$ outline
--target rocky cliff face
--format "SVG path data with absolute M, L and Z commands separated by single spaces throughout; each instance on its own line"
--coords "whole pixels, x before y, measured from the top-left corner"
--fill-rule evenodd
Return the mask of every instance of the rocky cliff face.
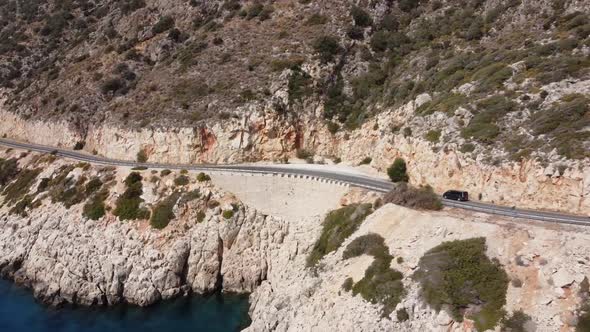
M 12 138 L 38 143 L 71 148 L 77 142 L 86 142 L 85 150 L 114 159 L 134 160 L 139 151 L 145 151 L 151 162 L 178 163 L 211 162 L 228 163 L 267 160 L 281 161 L 294 156 L 299 149 L 314 151 L 316 156 L 328 161 L 332 158 L 339 157 L 346 163 L 355 165 L 368 156 L 372 158 L 372 166 L 383 173 L 395 158 L 402 157 L 407 161 L 411 182 L 420 185 L 431 185 L 438 193 L 452 188 L 468 190 L 471 194 L 472 199 L 525 208 L 551 210 L 590 215 L 590 169 L 586 161 L 567 161 L 555 155 L 547 162 L 541 162 L 533 159 L 495 164 L 489 162 L 490 156 L 482 152 L 461 152 L 458 144 L 433 143 L 421 138 L 431 124 L 446 120 L 435 115 L 429 119 L 414 118 L 414 111 L 430 97 L 425 95 L 397 109 L 380 114 L 376 119 L 349 133 L 331 134 L 325 126 L 320 124 L 312 118 L 304 117 L 295 123 L 287 124 L 273 112 L 262 107 L 254 108 L 244 117 L 209 126 L 174 128 L 146 128 L 132 131 L 108 125 L 90 126 L 86 135 L 75 130 L 66 122 L 27 121 L 9 112 L 1 112 L 4 121 L 0 124 L 0 133 Z M 421 122 L 413 128 L 425 128 L 411 137 L 390 131 L 397 123 Z M 450 121 L 446 133 L 452 134 L 457 123 Z M 497 151 L 497 158 L 505 158 L 504 153 Z
M 147 305 L 191 292 L 208 293 L 220 290 L 243 293 L 252 292 L 267 276 L 269 261 L 267 254 L 271 248 L 279 248 L 289 226 L 275 217 L 262 215 L 252 208 L 244 206 L 229 218 L 220 213 L 231 203 L 238 204 L 234 197 L 209 186 L 191 184 L 192 189 L 201 192 L 201 198 L 187 203 L 178 203 L 174 208 L 175 219 L 163 230 L 152 229 L 148 221 L 121 221 L 110 213 L 96 221 L 82 216 L 82 205 L 76 205 L 68 209 L 61 204 L 52 204 L 50 198 L 40 196 L 39 203 L 27 210 L 26 216 L 15 214 L 5 196 L 0 213 L 0 274 L 33 289 L 36 297 L 50 304 L 66 302 L 86 305 L 111 304 L 126 302 L 141 305 Z M 167 188 L 174 187 L 171 177 L 154 182 L 146 183 L 143 196 L 147 206 L 155 206 Z M 41 175 L 49 177 L 64 162 L 54 161 Z M 221 207 L 203 210 L 205 200 L 218 201 Z M 92 174 L 93 170 L 82 171 L 78 167 L 68 175 Z M 112 203 L 122 193 L 115 191 L 107 202 Z M 28 156 L 19 162 L 25 167 Z M 121 170 L 118 179 L 129 171 Z M 33 166 L 39 161 L 28 160 Z M 202 217 L 198 211 L 206 211 Z

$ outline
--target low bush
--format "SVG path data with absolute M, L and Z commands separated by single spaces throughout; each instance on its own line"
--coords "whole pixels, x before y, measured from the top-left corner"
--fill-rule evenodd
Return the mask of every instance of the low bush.
M 341 47 L 337 38 L 332 36 L 321 36 L 316 39 L 313 43 L 313 47 L 315 51 L 319 55 L 319 59 L 324 63 L 331 62 L 337 54 L 341 51 Z
M 389 249 L 385 244 L 383 238 L 379 235 L 372 233 L 357 238 L 348 245 L 342 258 L 347 259 L 365 254 L 373 256 L 374 260 L 365 272 L 364 278 L 355 283 L 352 288 L 353 295 L 361 294 L 364 299 L 374 304 L 378 303 L 383 305 L 382 316 L 388 318 L 406 293 L 403 286 L 402 280 L 403 276 L 400 272 L 390 268 L 391 262 L 393 258 L 389 253 Z
M 98 220 L 103 217 L 106 213 L 106 207 L 104 202 L 109 194 L 108 190 L 104 189 L 90 198 L 90 200 L 84 205 L 83 210 L 83 216 L 91 220 Z
M 120 93 L 123 94 L 128 89 L 125 82 L 121 79 L 116 77 L 109 79 L 102 83 L 101 87 L 100 88 L 103 94 L 107 94 L 111 93 L 116 94 Z
M 222 215 L 224 219 L 231 219 L 234 215 L 234 211 L 232 210 L 227 210 L 223 211 Z
M 162 229 L 166 227 L 169 223 L 169 222 L 175 218 L 173 211 L 173 209 L 180 197 L 180 193 L 176 192 L 157 204 L 152 211 L 150 220 L 150 224 L 153 228 L 158 229 Z
M 184 205 L 185 205 L 189 202 L 193 201 L 201 197 L 201 194 L 199 190 L 197 189 L 190 191 L 183 194 L 179 200 L 178 203 L 179 206 Z
M 20 171 L 13 182 L 7 185 L 2 193 L 6 197 L 5 200 L 6 203 L 11 204 L 15 203 L 21 200 L 29 192 L 31 187 L 35 181 L 37 176 L 42 172 L 38 169 L 31 170 L 29 169 L 25 169 Z
M 438 143 L 440 140 L 441 134 L 441 130 L 431 130 L 425 134 L 425 139 L 430 142 L 433 143 Z
M 432 188 L 428 186 L 427 187 L 415 188 L 405 183 L 401 183 L 393 187 L 395 188 L 385 195 L 384 200 L 385 203 L 390 203 L 414 209 L 429 210 L 433 210 L 437 211 L 442 209 L 442 203 L 440 198 L 437 194 L 433 192 Z
M 299 67 L 292 68 L 291 76 L 289 76 L 288 85 L 289 103 L 292 104 L 303 99 L 304 98 L 309 96 L 313 93 L 313 89 L 312 85 L 313 81 L 310 75 L 308 74 Z
M 526 332 L 530 330 L 526 328 L 526 324 L 531 321 L 531 317 L 520 310 L 516 310 L 509 317 L 505 316 L 501 321 L 501 330 L 508 332 Z
M 8 160 L 0 158 L 0 187 L 4 186 L 15 178 L 19 171 L 17 159 L 8 159 Z
M 323 223 L 322 233 L 317 241 L 307 259 L 307 267 L 315 266 L 325 255 L 338 249 L 345 239 L 357 230 L 360 225 L 369 214 L 373 212 L 371 204 L 361 204 L 363 205 L 354 204 L 331 212 L 327 215 Z
M 175 23 L 174 19 L 172 17 L 168 16 L 161 16 L 159 20 L 152 28 L 152 32 L 155 34 L 159 34 L 169 30 L 174 27 Z
M 343 253 L 343 259 L 347 259 L 360 256 L 364 254 L 370 255 L 375 257 L 387 255 L 388 253 L 384 251 L 384 247 L 383 238 L 377 234 L 371 233 L 366 235 L 359 237 L 353 240 L 346 248 Z
M 146 152 L 144 151 L 146 150 L 141 149 L 137 154 L 137 162 L 142 163 L 144 163 L 148 161 L 148 157 Z
M 122 0 L 118 1 L 118 6 L 123 14 L 127 15 L 141 8 L 145 7 L 145 5 L 146 5 L 144 0 Z
M 149 210 L 139 207 L 143 202 L 141 195 L 143 194 L 142 177 L 138 172 L 133 172 L 124 180 L 127 187 L 124 193 L 116 200 L 116 207 L 113 213 L 116 216 L 122 221 L 129 220 L 148 219 L 150 214 Z
M 467 138 L 472 138 L 482 143 L 491 144 L 495 142 L 495 138 L 500 134 L 500 129 L 496 122 L 509 113 L 515 111 L 517 107 L 516 103 L 500 95 L 495 95 L 477 103 L 477 110 L 469 125 L 464 128 L 461 133 L 462 137 Z
M 372 158 L 371 157 L 367 157 L 363 159 L 359 164 L 360 165 L 367 165 L 371 164 L 372 160 Z
M 587 298 L 585 303 L 583 303 L 583 304 L 578 312 L 578 323 L 576 326 L 576 332 L 585 332 L 590 331 L 590 303 Z
M 184 175 L 179 175 L 174 181 L 175 185 L 180 186 L 185 186 L 189 184 L 190 182 L 190 180 L 188 176 Z
M 103 184 L 101 180 L 99 178 L 95 177 L 94 176 L 85 186 L 85 194 L 88 196 L 96 192 L 101 188 Z
M 405 160 L 401 158 L 396 158 L 393 164 L 387 169 L 387 173 L 392 182 L 396 183 L 401 182 L 408 182 L 409 178 L 407 174 L 407 169 Z
M 209 175 L 202 172 L 197 175 L 197 181 L 200 182 L 204 182 L 211 181 L 211 177 Z
M 30 211 L 36 207 L 40 206 L 41 202 L 37 200 L 35 201 L 34 201 L 32 196 L 30 195 L 25 195 L 22 199 L 15 204 L 9 211 L 9 214 L 14 215 L 18 215 L 22 217 L 27 217 L 28 215 L 28 210 Z
M 161 177 L 164 177 L 171 174 L 172 172 L 172 171 L 168 169 L 165 169 L 160 172 Z
M 548 109 L 544 110 L 539 110 L 532 115 L 531 120 L 531 127 L 535 135 L 545 135 L 551 139 L 549 142 L 550 147 L 556 149 L 558 153 L 570 159 L 582 159 L 590 156 L 590 153 L 584 147 L 585 142 L 590 138 L 590 133 L 583 129 L 590 125 L 590 100 L 582 95 L 574 94 L 565 96 L 558 102 Z
M 205 212 L 204 212 L 200 210 L 197 213 L 197 223 L 201 223 L 205 220 L 206 216 Z
M 368 27 L 372 25 L 373 24 L 373 20 L 370 14 L 360 7 L 356 6 L 353 6 L 350 11 L 351 15 L 352 16 L 356 26 L 363 27 Z
M 466 104 L 467 98 L 462 94 L 448 93 L 441 96 L 430 102 L 428 102 L 420 106 L 416 111 L 420 115 L 424 116 L 429 115 L 437 111 L 442 112 L 448 115 L 453 115 L 456 110 L 462 105 Z
M 426 252 L 419 262 L 419 267 L 413 278 L 421 284 L 421 293 L 426 302 L 436 310 L 441 310 L 444 305 L 449 306 L 454 320 L 461 322 L 467 309 L 471 312 L 469 319 L 474 320 L 477 330 L 482 331 L 494 328 L 504 314 L 503 307 L 506 302 L 506 294 L 509 280 L 507 274 L 496 260 L 490 260 L 486 255 L 486 242 L 484 237 L 446 242 Z
M 469 153 L 474 151 L 475 149 L 475 145 L 472 143 L 465 143 L 460 147 L 459 151 L 463 153 Z

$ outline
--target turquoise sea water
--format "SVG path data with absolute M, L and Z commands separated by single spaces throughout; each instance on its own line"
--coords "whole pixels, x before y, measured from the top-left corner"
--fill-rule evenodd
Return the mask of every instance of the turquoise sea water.
M 109 308 L 93 308 L 67 307 L 58 309 L 50 308 L 36 302 L 30 291 L 16 286 L 9 281 L 0 279 L 0 331 L 15 332 L 19 331 L 36 332 L 155 332 L 182 332 L 186 331 L 197 332 L 205 331 L 218 332 L 228 332 L 237 331 L 249 325 L 248 310 L 248 300 L 246 296 L 224 295 L 218 294 L 210 296 L 192 296 L 163 302 L 148 308 L 143 308 L 127 305 L 122 305 Z

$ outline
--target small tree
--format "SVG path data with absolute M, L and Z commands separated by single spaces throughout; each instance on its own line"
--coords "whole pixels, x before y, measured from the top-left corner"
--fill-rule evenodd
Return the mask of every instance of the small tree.
M 143 163 L 147 162 L 148 158 L 148 157 L 145 151 L 144 150 L 140 150 L 137 154 L 137 162 L 142 163 Z
M 387 172 L 392 182 L 396 183 L 401 182 L 408 182 L 409 178 L 407 174 L 407 169 L 405 160 L 401 158 L 396 158 L 393 164 L 388 168 Z

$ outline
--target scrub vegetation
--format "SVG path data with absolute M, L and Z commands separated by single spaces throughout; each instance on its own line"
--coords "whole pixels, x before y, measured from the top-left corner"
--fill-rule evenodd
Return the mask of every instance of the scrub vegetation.
M 395 270 L 390 267 L 392 261 L 394 257 L 389 254 L 389 249 L 384 243 L 384 239 L 379 235 L 373 233 L 358 237 L 351 242 L 346 248 L 343 254 L 343 259 L 348 259 L 366 254 L 374 257 L 372 264 L 368 267 L 363 278 L 352 285 L 352 292 L 355 297 L 358 293 L 366 300 L 374 304 L 383 304 L 382 313 L 383 317 L 389 317 L 406 293 L 404 289 L 402 281 L 403 275 L 399 271 Z
M 506 302 L 506 296 L 509 278 L 497 260 L 487 258 L 486 253 L 486 238 L 473 238 L 471 239 L 446 242 L 430 250 L 420 259 L 418 269 L 412 277 L 421 284 L 421 293 L 425 301 L 436 310 L 441 310 L 446 308 L 455 320 L 461 322 L 465 314 L 469 309 L 470 314 L 469 318 L 475 321 L 476 328 L 480 331 L 494 328 L 504 316 L 503 306 Z
M 330 212 L 324 220 L 321 235 L 314 245 L 312 250 L 307 259 L 307 267 L 315 266 L 323 257 L 329 253 L 337 250 L 347 238 L 355 232 L 369 214 L 373 213 L 371 204 L 354 204 Z

